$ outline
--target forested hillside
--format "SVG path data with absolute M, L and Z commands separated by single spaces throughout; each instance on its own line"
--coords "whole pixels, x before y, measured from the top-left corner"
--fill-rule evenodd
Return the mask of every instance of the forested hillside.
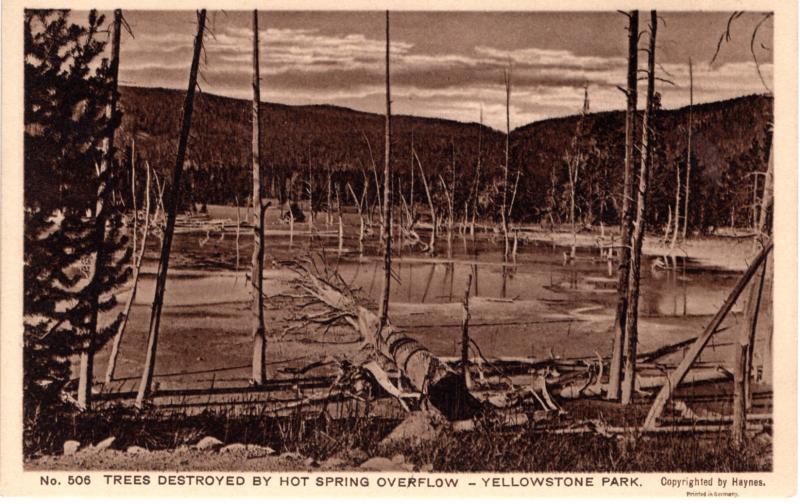
M 510 191 L 520 169 L 519 190 L 513 213 L 514 221 L 559 223 L 566 219 L 568 194 L 567 159 L 579 148 L 584 158 L 576 187 L 578 217 L 586 224 L 616 223 L 622 184 L 624 112 L 606 112 L 586 115 L 581 141 L 574 142 L 580 115 L 534 122 L 511 132 Z M 332 106 L 289 106 L 269 103 L 262 107 L 262 151 L 268 179 L 264 190 L 279 198 L 307 199 L 309 173 L 316 207 L 325 207 L 328 175 L 344 193 L 344 183 L 349 181 L 359 195 L 366 176 L 374 196 L 376 175 L 372 173 L 372 162 L 381 167 L 383 152 L 383 116 Z M 766 169 L 773 100 L 764 96 L 748 96 L 726 101 L 697 105 L 693 109 L 693 150 L 690 205 L 690 228 L 705 229 L 710 226 L 748 225 L 752 210 L 753 177 L 748 174 Z M 438 174 L 449 183 L 455 179 L 456 210 L 463 213 L 464 203 L 473 197 L 477 185 L 480 217 L 493 218 L 498 210 L 506 134 L 476 124 L 415 117 L 397 116 L 393 118 L 393 172 L 408 200 L 411 189 L 411 137 L 435 199 L 444 208 Z M 193 119 L 186 184 L 187 200 L 214 203 L 244 202 L 249 194 L 251 134 L 249 101 L 199 93 Z M 174 161 L 183 92 L 174 90 L 126 87 L 122 90 L 123 140 L 130 145 L 135 131 L 137 160 L 146 161 L 166 178 Z M 658 143 L 649 221 L 654 227 L 664 223 L 674 199 L 677 167 L 685 181 L 688 109 L 659 111 L 656 126 Z M 425 196 L 415 164 L 415 201 L 425 203 Z M 477 172 L 479 144 L 481 170 Z

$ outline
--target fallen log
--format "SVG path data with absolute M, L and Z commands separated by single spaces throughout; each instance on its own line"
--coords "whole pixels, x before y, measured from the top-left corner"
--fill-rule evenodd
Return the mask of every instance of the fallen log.
M 426 404 L 442 413 L 449 421 L 471 418 L 481 409 L 481 402 L 470 393 L 465 384 L 462 376 L 417 341 L 395 327 L 388 320 L 381 330 L 379 315 L 364 307 L 358 305 L 353 298 L 329 282 L 314 275 L 301 265 L 304 273 L 301 278 L 301 287 L 309 294 L 332 309 L 344 313 L 343 318 L 359 332 L 360 336 L 378 352 L 391 361 L 406 378 L 415 391 L 420 392 Z

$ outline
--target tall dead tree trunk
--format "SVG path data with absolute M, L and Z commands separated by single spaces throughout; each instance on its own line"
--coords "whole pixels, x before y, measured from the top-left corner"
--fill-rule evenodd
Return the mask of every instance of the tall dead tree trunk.
M 329 226 L 333 223 L 332 204 L 332 175 L 330 165 L 328 165 L 327 170 L 327 196 L 326 219 L 326 225 Z
M 470 226 L 470 234 L 474 239 L 475 223 L 478 209 L 479 189 L 479 185 L 481 172 L 482 144 L 483 110 L 481 105 L 479 114 L 478 147 L 475 178 L 473 189 L 472 206 L 473 204 L 472 215 Z
M 132 306 L 137 292 L 139 278 L 141 267 L 147 244 L 150 227 L 150 195 L 151 179 L 149 165 L 146 164 L 145 208 L 144 223 L 141 246 L 137 257 L 136 250 L 134 246 L 134 253 L 135 261 L 133 273 L 131 293 L 123 310 L 121 323 L 113 339 L 105 374 L 105 383 L 109 384 L 113 381 L 116 364 L 122 339 L 124 335 Z M 134 236 L 137 230 L 134 227 Z
M 313 178 L 311 158 L 311 146 L 309 143 L 308 154 L 308 178 L 307 183 L 308 199 L 308 203 L 309 207 L 308 210 L 309 236 L 313 239 L 314 218 L 313 197 L 314 186 L 313 183 Z
M 629 18 L 629 26 L 628 63 L 626 96 L 627 100 L 625 131 L 625 153 L 623 191 L 621 221 L 621 242 L 617 292 L 618 292 L 617 307 L 614 328 L 614 335 L 609 375 L 609 385 L 607 395 L 608 400 L 618 400 L 620 395 L 621 378 L 627 307 L 628 270 L 630 254 L 630 238 L 632 226 L 631 201 L 633 178 L 633 167 L 635 160 L 635 129 L 637 102 L 638 45 L 639 27 L 639 12 L 635 10 L 627 14 Z
M 749 293 L 744 311 L 744 319 L 734 349 L 734 371 L 733 404 L 732 408 L 733 418 L 731 436 L 733 445 L 738 447 L 743 444 L 746 425 L 747 400 L 751 375 L 751 353 L 757 330 L 758 319 L 767 267 L 766 261 L 761 266 L 761 270 L 757 280 L 752 282 L 749 287 Z
M 767 240 L 764 247 L 752 261 L 730 292 L 722 305 L 713 318 L 706 326 L 702 333 L 686 351 L 682 361 L 678 365 L 670 374 L 654 400 L 643 425 L 643 429 L 651 429 L 657 426 L 657 422 L 667 403 L 674 394 L 705 347 L 714 335 L 719 332 L 720 325 L 733 308 L 738 299 L 766 260 L 773 247 L 771 240 Z
M 105 111 L 105 117 L 108 122 L 107 135 L 103 140 L 101 148 L 103 153 L 97 176 L 98 180 L 94 213 L 94 226 L 92 237 L 94 244 L 94 267 L 87 286 L 90 297 L 91 308 L 89 315 L 89 338 L 80 355 L 80 364 L 78 388 L 78 407 L 88 410 L 91 406 L 94 369 L 94 359 L 97 343 L 98 322 L 100 306 L 100 284 L 106 272 L 108 257 L 106 246 L 106 227 L 109 199 L 111 187 L 110 182 L 113 163 L 115 128 L 112 124 L 117 113 L 119 60 L 122 11 L 118 8 L 114 13 L 114 23 L 110 69 L 110 98 Z
M 409 213 L 410 221 L 408 227 L 412 229 L 416 220 L 415 203 L 415 181 L 414 158 L 414 132 L 412 127 L 411 136 L 410 161 L 410 186 Z
M 471 387 L 471 383 L 469 369 L 469 344 L 470 340 L 469 333 L 469 322 L 471 317 L 469 309 L 469 300 L 472 282 L 472 271 L 467 274 L 466 288 L 463 300 L 462 330 L 461 353 L 461 358 L 462 374 L 464 382 L 464 388 L 468 391 Z
M 346 185 L 351 195 L 356 206 L 359 218 L 359 253 L 363 254 L 363 245 L 365 229 L 364 206 L 364 202 L 367 196 L 366 195 L 367 192 L 366 185 L 362 193 L 362 198 L 359 200 L 349 182 Z
M 136 197 L 136 166 L 135 133 L 134 134 L 131 143 L 131 154 L 130 158 L 131 176 L 131 197 L 133 221 L 132 224 L 132 248 L 133 253 L 131 259 L 131 266 L 136 269 L 137 232 L 138 228 L 138 213 Z
M 692 139 L 693 117 L 693 72 L 692 61 L 690 57 L 689 62 L 690 92 L 690 99 L 688 125 L 687 138 L 687 159 L 685 180 L 684 213 L 683 218 L 682 237 L 685 241 L 687 231 L 689 215 L 690 180 L 692 157 Z
M 390 34 L 389 13 L 387 9 L 386 14 L 386 44 L 385 67 L 386 91 L 385 135 L 384 158 L 384 186 L 382 232 L 384 247 L 384 281 L 379 314 L 380 324 L 378 330 L 378 335 L 386 325 L 388 314 L 391 283 L 392 251 L 392 235 L 391 231 L 392 199 L 390 176 L 391 146 L 391 101 L 390 78 Z
M 649 30 L 650 36 L 648 52 L 646 107 L 642 125 L 642 155 L 640 166 L 635 219 L 631 239 L 631 253 L 628 278 L 628 297 L 625 330 L 626 339 L 625 352 L 625 372 L 622 387 L 621 400 L 622 404 L 629 404 L 633 396 L 635 381 L 638 334 L 638 308 L 642 245 L 644 239 L 646 223 L 646 209 L 649 177 L 652 161 L 654 117 L 655 83 L 655 61 L 657 26 L 658 22 L 656 10 L 651 10 Z
M 436 209 L 432 199 L 430 189 L 424 169 L 418 156 L 415 151 L 412 151 L 417 162 L 424 188 L 426 192 L 426 196 L 429 206 L 432 222 L 431 234 L 429 244 L 429 254 L 432 256 L 436 254 L 435 249 L 436 236 L 438 223 Z
M 674 226 L 672 230 L 672 236 L 670 246 L 673 250 L 677 242 L 677 238 L 679 233 L 680 221 L 680 195 L 681 183 L 680 164 L 676 164 L 676 180 L 675 201 L 674 222 Z
M 504 71 L 504 78 L 506 97 L 506 126 L 505 149 L 505 157 L 503 169 L 503 188 L 501 214 L 501 222 L 504 239 L 504 261 L 507 261 L 509 253 L 508 218 L 507 209 L 508 177 L 510 152 L 510 106 L 511 84 L 511 70 L 509 68 Z
M 190 70 L 189 82 L 183 108 L 183 113 L 176 160 L 173 170 L 171 193 L 162 247 L 157 274 L 154 299 L 152 304 L 145 364 L 135 403 L 137 407 L 141 408 L 150 392 L 154 372 L 161 314 L 163 306 L 172 239 L 181 196 L 181 179 L 188 141 L 192 114 L 194 97 L 197 84 L 197 76 L 205 26 L 206 10 L 202 9 L 198 13 L 198 30 L 194 42 L 193 57 Z
M 254 244 L 252 260 L 251 277 L 253 328 L 253 348 L 251 378 L 253 384 L 260 385 L 266 382 L 266 332 L 264 316 L 263 290 L 264 238 L 265 208 L 262 202 L 261 193 L 260 146 L 260 121 L 261 115 L 260 92 L 259 44 L 258 10 L 253 10 L 253 79 L 252 83 L 253 91 L 252 116 L 252 197 L 255 220 L 253 228 L 253 238 Z
M 572 157 L 569 161 L 568 166 L 568 175 L 570 191 L 570 202 L 569 215 L 573 241 L 571 249 L 571 256 L 574 260 L 576 256 L 577 238 L 576 205 L 577 185 L 580 173 L 580 168 L 584 160 L 583 144 L 584 126 L 584 122 L 589 110 L 588 85 L 584 86 L 584 101 L 580 118 L 577 125 L 575 135 L 572 142 Z

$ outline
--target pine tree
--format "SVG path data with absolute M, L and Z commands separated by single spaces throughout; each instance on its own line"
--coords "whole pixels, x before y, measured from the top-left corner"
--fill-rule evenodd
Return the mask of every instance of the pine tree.
M 119 210 L 107 205 L 101 217 L 105 217 L 104 258 L 95 265 L 98 250 L 96 205 L 100 186 L 105 183 L 109 195 L 115 183 L 116 162 L 102 178 L 98 175 L 103 153 L 102 143 L 109 130 L 119 126 L 119 114 L 106 118 L 106 105 L 112 98 L 110 68 L 107 59 L 101 59 L 106 45 L 103 34 L 105 18 L 94 11 L 89 13 L 86 26 L 70 23 L 69 11 L 29 10 L 25 14 L 25 98 L 24 181 L 25 187 L 24 276 L 24 394 L 26 433 L 37 426 L 37 419 L 49 408 L 59 406 L 62 389 L 70 380 L 70 358 L 85 349 L 92 339 L 98 348 L 115 332 L 117 321 L 93 328 L 93 311 L 103 314 L 113 309 L 117 301 L 110 291 L 126 280 L 129 253 L 125 249 L 126 239 L 120 235 L 121 221 Z

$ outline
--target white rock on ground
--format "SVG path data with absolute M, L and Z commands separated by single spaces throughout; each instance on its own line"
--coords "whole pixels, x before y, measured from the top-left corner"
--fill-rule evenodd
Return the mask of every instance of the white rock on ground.
M 446 420 L 440 417 L 430 413 L 421 411 L 416 411 L 411 413 L 388 435 L 380 442 L 380 446 L 387 446 L 396 443 L 403 442 L 407 442 L 414 446 L 424 441 L 428 441 L 436 439 L 443 430 L 446 424 Z
M 346 461 L 341 458 L 337 456 L 332 456 L 321 463 L 319 467 L 327 469 L 339 468 L 347 465 Z
M 63 447 L 63 455 L 72 455 L 76 453 L 80 447 L 80 442 L 73 440 L 69 440 L 64 442 Z
M 228 445 L 224 446 L 220 449 L 220 453 L 236 453 L 248 451 L 248 446 L 244 444 L 240 443 L 233 443 Z
M 140 446 L 132 445 L 127 448 L 126 452 L 130 454 L 142 454 L 147 453 L 150 451 Z
M 194 447 L 199 450 L 206 451 L 216 450 L 220 448 L 223 444 L 223 442 L 212 436 L 206 436 L 198 442 Z
M 105 450 L 110 448 L 116 439 L 114 435 L 103 440 L 93 447 L 95 451 L 100 451 Z
M 383 457 L 374 457 L 361 464 L 360 468 L 369 470 L 382 471 L 407 471 L 406 467 L 387 458 Z

